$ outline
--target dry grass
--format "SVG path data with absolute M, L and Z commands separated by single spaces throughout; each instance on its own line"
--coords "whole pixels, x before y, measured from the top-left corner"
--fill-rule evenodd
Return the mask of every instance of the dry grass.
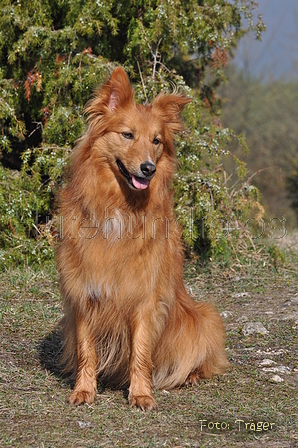
M 37 270 L 14 269 L 1 274 L 0 299 L 0 446 L 25 447 L 144 447 L 280 447 L 285 448 L 298 446 L 297 401 L 298 366 L 297 362 L 298 292 L 298 254 L 288 250 L 285 264 L 276 270 L 275 262 L 264 256 L 256 260 L 247 257 L 245 263 L 237 262 L 226 268 L 213 264 L 203 268 L 192 264 L 187 265 L 185 275 L 189 291 L 198 299 L 209 299 L 217 304 L 220 311 L 230 311 L 226 318 L 227 346 L 231 364 L 228 373 L 221 377 L 206 381 L 192 388 L 182 388 L 169 392 L 161 391 L 154 393 L 159 405 L 158 411 L 146 413 L 128 407 L 126 391 L 115 391 L 108 389 L 100 389 L 96 401 L 92 406 L 71 407 L 65 402 L 72 384 L 70 379 L 61 375 L 58 366 L 60 339 L 56 326 L 62 314 L 61 310 L 55 266 Z M 279 374 L 283 382 L 272 382 L 273 373 L 265 372 L 259 364 L 267 358 L 289 369 L 289 373 Z M 247 320 L 255 322 L 260 320 L 270 333 L 263 336 L 258 334 L 245 337 L 241 331 Z M 256 431 L 258 422 L 263 431 Z M 272 429 L 264 423 L 272 424 Z M 200 426 L 209 423 L 209 427 Z

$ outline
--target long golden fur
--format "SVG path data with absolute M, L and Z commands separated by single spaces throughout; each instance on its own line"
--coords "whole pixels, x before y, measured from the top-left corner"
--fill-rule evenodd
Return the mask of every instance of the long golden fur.
M 135 104 L 134 94 L 124 69 L 116 68 L 109 80 L 96 94 L 87 106 L 88 126 L 86 134 L 78 141 L 71 160 L 69 181 L 61 194 L 61 213 L 63 217 L 63 239 L 58 252 L 58 263 L 61 291 L 64 298 L 65 316 L 63 321 L 64 339 L 63 361 L 67 369 L 76 372 L 76 384 L 68 399 L 71 404 L 92 403 L 96 394 L 97 377 L 115 386 L 129 385 L 129 404 L 147 410 L 156 407 L 151 388 L 168 389 L 185 383 L 190 384 L 223 372 L 228 365 L 224 346 L 225 334 L 221 317 L 209 303 L 196 303 L 187 296 L 182 280 L 183 250 L 173 213 L 171 184 L 175 168 L 174 134 L 182 130 L 181 111 L 190 100 L 182 95 L 158 95 L 152 104 L 146 106 Z

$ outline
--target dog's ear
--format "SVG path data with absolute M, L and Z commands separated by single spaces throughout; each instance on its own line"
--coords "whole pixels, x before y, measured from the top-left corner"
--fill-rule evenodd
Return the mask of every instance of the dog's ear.
M 107 105 L 110 110 L 116 110 L 118 106 L 125 106 L 128 102 L 133 102 L 134 98 L 134 92 L 131 86 L 127 75 L 125 71 L 121 67 L 117 67 L 113 72 L 106 86 L 105 87 L 108 98 L 108 101 Z
M 172 133 L 176 133 L 183 130 L 183 124 L 181 114 L 186 104 L 190 103 L 193 100 L 183 95 L 175 95 L 177 94 L 167 95 L 162 93 L 157 96 L 152 105 L 152 107 L 165 122 L 170 129 Z
M 127 74 L 121 67 L 117 67 L 113 72 L 107 83 L 103 85 L 100 89 L 96 91 L 94 96 L 87 104 L 85 108 L 85 112 L 88 116 L 88 120 L 91 127 L 96 124 L 103 121 L 103 117 L 107 116 L 107 117 L 119 107 L 124 107 L 130 103 L 134 104 L 134 91 L 131 86 Z

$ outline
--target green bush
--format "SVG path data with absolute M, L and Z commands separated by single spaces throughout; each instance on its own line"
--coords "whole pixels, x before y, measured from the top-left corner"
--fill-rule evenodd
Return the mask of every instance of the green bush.
M 31 176 L 25 176 L 15 170 L 4 169 L 0 164 L 0 267 L 9 267 L 17 262 L 26 265 L 33 262 L 41 263 L 52 259 L 54 254 L 53 245 L 54 238 L 53 233 L 45 226 L 38 226 L 38 217 L 42 214 L 48 213 L 49 207 L 48 193 L 40 191 L 40 195 L 34 188 Z
M 77 138 L 85 131 L 83 107 L 97 85 L 106 79 L 116 65 L 123 64 L 135 85 L 137 101 L 144 102 L 152 100 L 158 92 L 180 90 L 192 97 L 193 101 L 185 110 L 186 131 L 177 138 L 177 151 L 180 164 L 174 183 L 177 215 L 184 229 L 183 236 L 190 251 L 224 252 L 228 240 L 237 234 L 225 231 L 228 221 L 240 229 L 258 200 L 256 190 L 245 182 L 245 165 L 227 150 L 228 141 L 236 137 L 245 149 L 243 138 L 222 127 L 220 119 L 220 103 L 214 92 L 224 78 L 223 71 L 231 52 L 243 34 L 242 23 L 246 16 L 259 37 L 263 25 L 252 0 L 236 0 L 232 3 L 224 0 L 166 0 L 128 1 L 122 4 L 113 0 L 45 0 L 41 2 L 34 0 L 0 0 L 1 11 L 0 22 L 0 91 L 0 121 L 2 132 L 0 140 L 4 166 L 21 165 L 20 173 L 1 167 L 0 209 L 1 213 L 1 256 L 5 266 L 10 260 L 30 263 L 43 261 L 52 256 L 52 246 L 58 234 L 55 226 L 56 214 L 53 198 L 59 185 L 68 156 Z M 223 165 L 227 156 L 235 161 L 235 172 L 231 183 Z

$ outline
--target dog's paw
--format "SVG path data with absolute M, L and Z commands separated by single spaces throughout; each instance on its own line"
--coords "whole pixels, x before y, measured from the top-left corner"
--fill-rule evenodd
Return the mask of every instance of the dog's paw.
M 86 403 L 91 405 L 94 401 L 96 393 L 96 391 L 93 392 L 80 390 L 73 390 L 69 397 L 68 398 L 68 403 L 72 404 L 73 405 L 80 405 Z
M 191 371 L 184 383 L 185 386 L 187 387 L 192 386 L 198 384 L 201 380 L 202 379 L 201 377 L 198 369 L 195 369 L 192 373 Z
M 129 402 L 130 406 L 136 406 L 140 408 L 144 411 L 149 411 L 157 408 L 157 404 L 153 397 L 151 396 L 143 395 L 145 396 L 132 396 L 129 398 Z

